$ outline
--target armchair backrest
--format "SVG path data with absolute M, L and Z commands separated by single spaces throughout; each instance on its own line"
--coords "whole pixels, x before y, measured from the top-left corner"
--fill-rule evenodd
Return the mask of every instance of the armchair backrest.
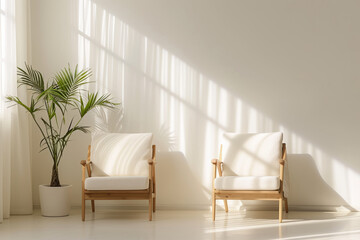
M 279 176 L 279 172 L 280 166 L 279 161 L 282 156 L 282 146 L 283 134 L 280 132 L 276 132 L 272 133 L 241 134 L 237 133 L 224 133 L 223 140 L 222 152 L 219 152 L 223 162 L 223 176 Z
M 92 176 L 149 176 L 149 165 L 147 161 L 151 159 L 152 145 L 152 133 L 136 133 L 132 134 L 116 133 L 97 133 L 92 135 L 91 151 L 92 171 Z

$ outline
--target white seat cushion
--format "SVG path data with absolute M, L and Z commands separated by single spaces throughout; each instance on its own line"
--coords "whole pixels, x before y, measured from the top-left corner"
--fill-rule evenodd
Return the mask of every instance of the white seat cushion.
M 91 155 L 92 167 L 92 176 L 141 176 L 148 177 L 149 173 L 149 166 L 148 161 L 151 157 L 152 133 L 147 133 L 125 134 L 123 133 L 97 133 L 92 135 Z
M 149 187 L 149 182 L 148 177 L 138 176 L 116 176 L 112 177 L 94 177 L 86 178 L 85 181 L 85 189 L 88 190 L 139 190 L 148 189 Z
M 236 176 L 227 176 L 223 177 L 219 177 L 215 179 L 215 189 L 220 190 L 275 190 L 279 189 L 280 184 L 280 180 L 279 177 L 275 176 L 246 176 L 242 177 Z

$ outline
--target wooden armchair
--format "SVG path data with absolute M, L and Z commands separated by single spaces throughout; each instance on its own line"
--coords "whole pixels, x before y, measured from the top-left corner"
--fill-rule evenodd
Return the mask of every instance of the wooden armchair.
M 95 200 L 149 200 L 149 221 L 152 221 L 152 214 L 156 208 L 155 162 L 156 156 L 156 146 L 151 144 L 152 138 L 152 134 L 125 134 L 112 133 L 108 134 L 98 134 L 93 136 L 92 141 L 92 146 L 89 145 L 87 159 L 80 162 L 82 166 L 82 221 L 85 221 L 85 200 L 91 200 L 92 212 L 95 212 Z M 86 178 L 86 171 L 89 178 Z
M 219 159 L 214 159 L 210 162 L 213 164 L 212 203 L 212 215 L 213 221 L 215 220 L 216 206 L 216 200 L 224 200 L 225 211 L 228 212 L 228 207 L 227 200 L 275 200 L 279 201 L 279 222 L 282 223 L 282 209 L 284 200 L 286 213 L 288 210 L 288 206 L 287 199 L 284 192 L 284 166 L 286 162 L 286 144 L 282 142 L 282 133 L 239 134 L 229 133 L 224 133 L 224 150 L 222 144 L 220 147 Z M 216 170 L 219 174 L 219 177 L 216 176 Z

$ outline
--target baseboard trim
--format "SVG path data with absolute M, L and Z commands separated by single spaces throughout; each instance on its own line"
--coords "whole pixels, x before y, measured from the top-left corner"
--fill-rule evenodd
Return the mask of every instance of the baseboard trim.
M 302 211 L 325 212 L 356 212 L 359 211 L 350 206 L 321 205 L 289 205 L 289 211 Z M 158 204 L 157 207 L 158 210 L 169 210 L 198 211 L 211 211 L 211 205 L 199 204 Z M 96 206 L 106 209 L 109 208 L 123 210 L 144 210 L 148 209 L 148 205 L 144 204 L 131 204 L 123 205 L 112 203 L 111 204 L 101 203 L 103 201 L 96 201 Z M 272 205 L 248 205 L 235 208 L 229 206 L 229 211 L 278 211 L 278 206 Z M 217 204 L 217 209 L 224 210 L 223 206 Z M 40 209 L 40 205 L 33 205 L 34 209 Z M 81 205 L 73 205 L 72 208 L 81 208 Z M 88 203 L 86 207 L 90 207 L 90 203 Z

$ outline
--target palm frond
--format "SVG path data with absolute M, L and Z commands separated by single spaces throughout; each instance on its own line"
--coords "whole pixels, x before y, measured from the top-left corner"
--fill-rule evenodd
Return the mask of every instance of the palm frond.
M 26 70 L 23 69 L 18 67 L 18 75 L 19 77 L 18 82 L 19 86 L 20 86 L 24 85 L 29 87 L 30 89 L 31 90 L 38 94 L 40 94 L 44 91 L 45 87 L 44 81 L 43 77 L 41 73 L 25 63 L 26 69 Z
M 57 100 L 65 104 L 75 105 L 75 102 L 78 102 L 78 98 L 79 90 L 81 86 L 89 83 L 88 79 L 90 78 L 92 74 L 90 69 L 86 69 L 78 72 L 78 66 L 75 67 L 74 74 L 71 69 L 69 65 L 68 67 L 63 69 L 55 75 L 54 82 L 54 89 L 57 90 L 53 93 Z
M 42 109 L 40 108 L 36 108 L 37 101 L 34 100 L 34 98 L 31 98 L 30 104 L 29 106 L 22 102 L 18 97 L 12 96 L 7 96 L 6 99 L 11 102 L 14 102 L 19 105 L 26 109 L 28 112 L 32 114 L 40 110 Z
M 75 127 L 68 129 L 67 133 L 65 133 L 64 138 L 68 137 L 71 134 L 76 131 L 80 131 L 84 133 L 89 133 L 89 126 L 75 126 Z
M 79 112 L 81 117 L 83 117 L 91 110 L 96 107 L 100 106 L 108 108 L 114 108 L 119 103 L 115 103 L 111 101 L 110 94 L 107 94 L 99 96 L 99 94 L 97 93 L 88 93 L 87 98 L 87 102 L 85 103 L 81 95 L 80 98 L 80 107 Z

